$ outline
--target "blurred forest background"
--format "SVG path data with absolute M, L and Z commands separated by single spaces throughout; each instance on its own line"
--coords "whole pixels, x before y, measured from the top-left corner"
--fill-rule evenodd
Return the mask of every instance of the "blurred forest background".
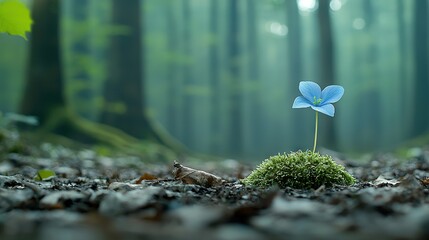
M 303 80 L 313 81 L 324 87 L 331 84 L 339 84 L 345 87 L 345 95 L 336 105 L 336 114 L 334 118 L 322 115 L 320 121 L 319 146 L 345 152 L 359 152 L 392 149 L 404 142 L 425 135 L 429 131 L 428 12 L 428 0 L 164 0 L 28 0 L 23 2 L 31 7 L 34 24 L 27 41 L 15 36 L 0 35 L 0 112 L 11 112 L 37 116 L 41 127 L 54 130 L 66 136 L 74 136 L 76 124 L 64 124 L 64 118 L 71 119 L 75 116 L 113 127 L 139 139 L 153 139 L 163 143 L 172 142 L 170 135 L 192 151 L 223 156 L 258 159 L 281 152 L 312 148 L 314 128 L 314 111 L 307 109 L 291 109 L 293 99 L 299 95 L 298 84 Z M 91 125 L 86 129 L 98 128 Z

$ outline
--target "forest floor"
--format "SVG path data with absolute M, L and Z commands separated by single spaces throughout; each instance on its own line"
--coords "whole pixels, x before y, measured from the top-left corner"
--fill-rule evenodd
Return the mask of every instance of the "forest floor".
M 0 156 L 0 239 L 30 239 L 35 240 L 58 239 L 88 240 L 109 239 L 244 239 L 248 240 L 257 239 L 429 239 L 429 149 L 419 148 L 413 149 L 414 157 L 402 161 L 387 153 L 373 155 L 368 161 L 360 162 L 337 155 L 335 159 L 345 165 L 347 170 L 358 179 L 357 183 L 350 187 L 337 186 L 330 188 L 321 187 L 313 190 L 281 189 L 276 188 L 261 190 L 243 186 L 239 180 L 249 174 L 253 167 L 234 160 L 181 163 L 187 166 L 215 174 L 227 181 L 219 186 L 205 187 L 176 180 L 172 174 L 173 159 L 168 163 L 145 163 L 140 157 L 126 156 L 108 157 L 99 155 L 88 149 L 72 150 L 61 146 L 44 143 L 37 147 L 37 154 L 3 152 Z M 40 169 L 47 169 L 55 172 L 55 176 L 49 176 L 49 171 L 42 174 Z M 35 180 L 39 174 L 42 181 Z

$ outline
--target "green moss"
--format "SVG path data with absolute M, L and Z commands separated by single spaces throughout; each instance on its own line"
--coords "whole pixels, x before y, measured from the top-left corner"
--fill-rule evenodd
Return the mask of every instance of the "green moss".
M 246 185 L 254 186 L 264 188 L 270 187 L 276 185 L 282 188 L 289 187 L 300 189 L 315 189 L 323 185 L 330 187 L 335 184 L 340 185 L 351 185 L 356 181 L 350 174 L 346 172 L 344 167 L 335 163 L 331 157 L 327 155 L 322 156 L 318 153 L 314 153 L 310 151 L 303 152 L 301 151 L 285 154 L 279 154 L 275 156 L 272 156 L 264 161 L 246 178 L 241 181 Z
M 6 139 L 6 135 L 2 130 L 1 128 L 0 131 L 0 143 L 1 143 Z

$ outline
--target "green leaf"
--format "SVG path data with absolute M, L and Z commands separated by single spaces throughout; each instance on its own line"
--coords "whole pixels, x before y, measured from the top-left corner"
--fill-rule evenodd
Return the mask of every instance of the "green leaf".
M 26 32 L 30 32 L 31 30 L 32 19 L 31 18 L 29 9 L 22 3 L 17 0 L 6 0 L 4 1 L 0 1 L 0 33 L 3 32 L 13 35 L 17 35 L 27 39 Z
M 37 175 L 34 178 L 34 180 L 38 181 L 42 181 L 49 180 L 55 177 L 56 176 L 55 172 L 49 169 L 44 169 L 37 171 Z

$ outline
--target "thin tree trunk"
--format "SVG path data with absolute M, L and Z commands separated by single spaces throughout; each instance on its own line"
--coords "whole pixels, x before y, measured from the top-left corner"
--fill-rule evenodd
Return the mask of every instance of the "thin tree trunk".
M 77 108 L 78 114 L 88 119 L 94 116 L 93 111 L 90 104 L 86 104 L 91 101 L 94 95 L 93 93 L 91 81 L 89 74 L 89 67 L 87 61 L 83 60 L 89 56 L 90 52 L 89 44 L 89 32 L 90 32 L 88 24 L 89 10 L 89 0 L 74 0 L 71 10 L 71 13 L 74 19 L 72 20 L 76 23 L 78 23 L 78 27 L 81 28 L 85 26 L 85 31 L 87 34 L 79 34 L 80 38 L 76 39 L 73 45 L 72 44 L 73 56 L 72 62 L 74 70 L 73 73 L 72 78 L 75 82 L 74 84 L 81 86 L 75 93 L 75 99 L 74 99 L 79 107 Z
M 300 81 L 302 81 L 302 54 L 301 56 L 302 47 L 301 26 L 299 10 L 298 6 L 297 1 L 286 1 L 287 20 L 288 30 L 287 40 L 288 42 L 288 52 L 289 78 L 292 83 L 287 86 L 298 86 Z M 291 136 L 300 136 L 303 134 L 302 129 L 298 128 L 293 128 Z M 302 120 L 300 116 L 294 113 L 293 118 L 293 123 L 297 124 Z M 301 148 L 301 146 L 295 146 L 293 147 Z M 297 88 L 293 88 L 295 94 L 296 89 Z M 293 101 L 293 99 L 290 100 Z
M 408 84 L 409 81 L 406 81 L 407 77 L 407 55 L 405 25 L 404 8 L 404 4 L 403 0 L 397 0 L 397 27 L 398 31 L 399 53 L 399 69 L 400 89 L 406 93 L 406 97 L 408 100 L 409 95 L 407 90 L 409 89 Z M 409 119 L 408 117 L 400 119 L 405 122 L 404 126 L 400 130 L 402 138 L 408 135 L 409 129 L 405 126 L 409 126 Z M 406 110 L 409 115 L 408 105 L 407 101 L 400 101 L 399 109 Z
M 241 88 L 239 59 L 240 55 L 239 44 L 239 17 L 238 0 L 229 0 L 228 12 L 227 45 L 228 70 L 229 76 L 229 89 L 230 93 L 229 102 L 229 154 L 235 155 L 242 152 L 242 109 L 241 111 L 242 103 L 242 97 L 240 92 Z
M 167 78 L 169 82 L 168 91 L 167 119 L 167 125 L 171 132 L 175 136 L 180 136 L 180 126 L 181 121 L 180 106 L 181 105 L 180 98 L 181 96 L 178 90 L 181 86 L 181 82 L 178 77 L 178 64 L 175 57 L 168 62 L 168 72 Z M 169 53 L 174 56 L 178 55 L 178 38 L 176 18 L 175 9 L 175 5 L 171 3 L 166 6 L 167 14 L 167 20 L 168 28 L 167 33 L 168 37 L 167 42 Z
M 211 150 L 214 152 L 219 152 L 221 143 L 221 128 L 220 124 L 221 106 L 221 88 L 219 72 L 219 28 L 218 24 L 219 4 L 219 0 L 211 0 L 210 9 L 210 25 L 209 27 L 211 36 L 213 39 L 209 49 L 209 79 L 212 93 L 210 105 L 211 105 L 210 129 L 211 133 Z
M 428 0 L 414 0 L 415 7 L 414 14 L 414 65 L 414 107 L 412 132 L 413 136 L 417 136 L 429 130 L 429 112 L 426 99 L 427 99 L 429 87 L 428 58 L 428 24 L 427 26 L 428 18 Z
M 365 125 L 363 129 L 359 134 L 362 136 L 363 150 L 369 150 L 374 147 L 378 148 L 383 147 L 383 135 L 381 134 L 374 136 L 373 133 L 382 128 L 382 123 L 381 104 L 381 92 L 374 89 L 378 89 L 376 83 L 373 88 L 365 92 L 363 98 L 363 102 L 360 104 L 367 105 L 372 105 L 372 107 L 363 112 L 366 112 L 360 116 L 362 123 Z M 374 13 L 373 1 L 369 0 L 364 0 L 363 2 L 364 18 L 366 19 L 365 26 L 367 35 L 370 40 L 366 47 L 367 50 L 365 55 L 364 64 L 366 64 L 370 75 L 373 76 L 377 76 L 376 64 L 379 58 L 379 50 L 376 45 L 375 39 L 371 38 L 376 32 L 374 21 Z
M 192 64 L 188 61 L 184 64 L 183 71 L 184 92 L 183 115 L 183 135 L 182 140 L 189 146 L 194 146 L 195 140 L 195 117 L 194 113 L 195 109 L 195 98 L 192 94 L 192 91 L 188 91 L 193 88 L 195 83 L 193 78 L 192 69 Z M 192 58 L 191 38 L 192 39 L 191 33 L 192 17 L 190 1 L 188 0 L 183 0 L 183 21 L 184 25 L 183 34 L 183 48 L 184 54 L 188 60 Z
M 259 48 L 258 33 L 257 31 L 258 27 L 257 0 L 246 0 L 247 6 L 247 22 L 248 30 L 247 28 L 248 54 L 249 80 L 251 87 L 251 91 L 249 95 L 249 101 L 251 108 L 250 117 L 250 141 L 249 143 L 251 147 L 258 145 L 262 136 L 262 107 L 260 91 L 260 84 L 259 61 Z
M 321 85 L 326 86 L 332 84 L 336 82 L 335 78 L 334 67 L 335 62 L 334 55 L 334 47 L 332 27 L 330 16 L 330 0 L 319 0 L 318 18 L 319 28 L 319 39 L 320 43 L 319 47 L 320 51 L 319 56 L 319 63 L 320 81 Z M 337 140 L 334 125 L 333 119 L 329 119 L 326 122 L 325 119 L 320 119 L 323 124 L 320 144 L 334 149 L 337 145 Z

